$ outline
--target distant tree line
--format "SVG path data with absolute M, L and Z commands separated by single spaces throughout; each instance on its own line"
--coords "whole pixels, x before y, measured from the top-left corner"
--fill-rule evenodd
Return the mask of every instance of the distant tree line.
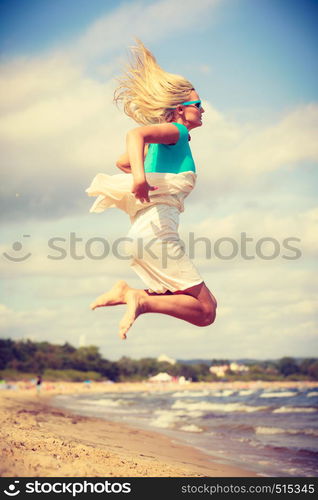
M 143 380 L 160 372 L 166 372 L 173 376 L 178 377 L 182 376 L 193 381 L 210 381 L 219 380 L 215 374 L 210 373 L 208 363 L 197 363 L 193 364 L 178 362 L 174 364 L 158 361 L 154 358 L 144 358 L 136 360 L 127 357 L 123 357 L 117 361 L 110 361 L 102 357 L 97 346 L 88 346 L 76 348 L 66 342 L 64 345 L 56 345 L 48 342 L 14 341 L 10 339 L 0 339 L 0 374 L 4 379 L 9 373 L 40 374 L 51 380 L 58 379 L 81 380 L 89 379 L 96 380 L 108 379 L 114 381 L 137 380 Z M 260 361 L 249 364 L 249 371 L 241 375 L 230 371 L 226 373 L 226 380 L 318 380 L 318 358 L 313 358 L 297 360 L 288 356 L 276 361 Z M 211 360 L 211 365 L 230 363 L 226 360 Z

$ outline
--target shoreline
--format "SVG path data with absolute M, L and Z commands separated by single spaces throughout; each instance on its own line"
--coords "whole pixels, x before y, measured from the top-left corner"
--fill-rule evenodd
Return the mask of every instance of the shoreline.
M 170 390 L 187 391 L 217 388 L 246 388 L 248 383 L 194 383 L 182 385 L 174 383 L 163 384 L 137 383 L 93 383 L 89 384 L 60 382 L 52 384 L 44 384 L 39 395 L 34 387 L 30 389 L 23 388 L 23 383 L 15 390 L 0 390 L 1 442 L 2 462 L 0 466 L 0 476 L 5 477 L 167 477 L 260 477 L 257 473 L 219 462 L 218 459 L 192 447 L 175 441 L 159 432 L 145 430 L 129 425 L 93 417 L 80 416 L 52 404 L 52 397 L 64 394 L 78 394 L 100 392 L 157 391 Z M 300 382 L 289 382 L 289 384 L 249 382 L 247 387 L 298 387 Z M 302 387 L 318 387 L 318 382 L 301 383 Z
M 1 435 L 1 447 L 2 461 L 0 468 L 0 477 L 224 477 L 256 477 L 255 473 L 238 467 L 218 463 L 210 456 L 192 447 L 178 443 L 162 434 L 156 432 L 143 430 L 124 424 L 93 417 L 84 417 L 51 405 L 51 398 L 56 395 L 81 393 L 105 390 L 122 392 L 129 390 L 145 390 L 144 384 L 115 384 L 107 384 L 107 388 L 99 386 L 87 388 L 81 383 L 64 383 L 60 386 L 56 385 L 45 393 L 38 395 L 35 388 L 27 390 L 0 390 L 0 414 L 2 418 Z

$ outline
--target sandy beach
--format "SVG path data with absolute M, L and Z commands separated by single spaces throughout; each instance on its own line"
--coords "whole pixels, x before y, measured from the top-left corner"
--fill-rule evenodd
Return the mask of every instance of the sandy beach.
M 123 383 L 117 384 L 93 383 L 88 386 L 81 383 L 60 383 L 44 384 L 40 394 L 36 394 L 36 389 L 19 383 L 15 390 L 4 389 L 0 391 L 1 441 L 1 455 L 0 476 L 5 477 L 155 477 L 252 477 L 257 475 L 253 472 L 228 465 L 217 463 L 213 458 L 195 449 L 176 442 L 161 434 L 142 430 L 119 423 L 97 418 L 77 416 L 69 412 L 55 407 L 50 404 L 51 397 L 58 394 L 69 394 L 96 391 L 102 392 L 111 391 L 132 391 L 145 390 L 145 384 L 141 383 Z M 156 386 L 151 386 L 150 390 L 171 390 L 170 384 L 160 384 Z M 213 384 L 191 384 L 191 390 L 211 388 Z M 317 383 L 309 383 L 309 387 L 316 387 Z M 263 383 L 267 386 L 272 386 L 276 383 Z M 247 387 L 241 383 L 239 387 Z M 185 389 L 190 389 L 188 384 Z

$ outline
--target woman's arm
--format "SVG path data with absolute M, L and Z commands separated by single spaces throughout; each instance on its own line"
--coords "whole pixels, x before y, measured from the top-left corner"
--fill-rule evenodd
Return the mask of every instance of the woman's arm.
M 128 154 L 126 151 L 124 154 L 120 156 L 118 160 L 116 162 L 116 166 L 124 172 L 127 173 L 131 173 L 131 168 Z M 144 160 L 146 156 L 148 151 L 148 144 L 145 144 L 144 151 Z
M 128 156 L 130 161 L 131 171 L 134 179 L 134 183 L 132 191 L 139 200 L 149 202 L 149 190 L 153 190 L 157 188 L 151 186 L 147 183 L 144 168 L 144 148 L 146 143 L 155 143 L 168 144 L 177 143 L 179 136 L 179 130 L 175 125 L 167 123 L 162 124 L 139 127 L 128 132 L 127 137 L 127 148 Z
M 117 167 L 125 173 L 130 174 L 128 173 L 132 173 L 131 172 L 130 164 L 128 167 L 124 166 L 119 166 L 117 163 Z
M 121 169 L 130 167 L 129 157 L 127 152 L 124 153 L 124 154 L 120 156 L 116 162 L 116 166 Z

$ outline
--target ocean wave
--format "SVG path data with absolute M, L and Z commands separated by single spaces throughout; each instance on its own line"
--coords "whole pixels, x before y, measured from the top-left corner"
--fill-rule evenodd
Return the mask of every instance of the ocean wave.
M 258 434 L 283 434 L 287 432 L 286 429 L 279 428 L 275 427 L 269 427 L 259 426 L 255 428 L 255 433 Z
M 205 412 L 201 410 L 189 410 L 185 412 L 182 412 L 182 414 L 188 416 L 192 418 L 199 418 L 205 415 Z
M 246 437 L 234 437 L 233 440 L 237 442 L 244 443 L 255 448 L 259 448 L 260 447 L 260 443 L 256 441 L 254 441 L 250 438 Z
M 155 412 L 156 418 L 152 419 L 150 422 L 151 425 L 156 427 L 163 428 L 169 428 L 174 427 L 176 423 L 180 420 L 180 416 L 177 414 L 173 413 L 170 411 L 159 410 Z
M 309 460 L 308 465 L 314 460 L 316 466 L 316 461 L 318 457 L 318 451 L 316 450 L 305 448 L 289 446 L 284 446 L 266 445 L 262 448 L 271 452 L 274 450 L 277 454 L 277 452 L 287 454 L 288 452 L 289 457 L 289 461 L 292 466 L 292 464 L 299 465 L 299 460 L 303 461 L 305 459 Z
M 308 393 L 307 392 L 307 397 L 318 397 L 318 391 L 313 391 Z
M 317 411 L 317 409 L 312 407 L 291 407 L 283 406 L 273 410 L 273 413 L 312 413 Z
M 245 405 L 241 403 L 214 403 L 203 401 L 195 403 L 181 400 L 176 400 L 171 408 L 174 409 L 185 409 L 189 411 L 195 410 L 199 410 L 207 412 L 214 412 L 212 411 L 221 412 L 247 412 L 247 413 L 265 410 L 269 407 L 265 406 L 253 406 Z
M 198 433 L 203 432 L 203 429 L 193 424 L 188 424 L 190 425 L 187 425 L 180 427 L 180 430 L 187 432 L 191 432 Z
M 115 399 L 117 400 L 109 399 L 93 399 L 95 400 L 89 399 L 82 399 L 77 402 L 79 403 L 81 407 L 84 405 L 98 406 L 107 407 L 116 407 L 123 406 L 123 405 L 127 406 L 132 403 L 128 401 L 123 399 Z
M 232 395 L 238 391 L 230 390 L 224 390 L 222 391 L 212 391 L 211 394 L 214 397 L 228 397 Z
M 204 397 L 209 395 L 211 393 L 207 390 L 202 390 L 204 391 L 182 391 L 176 392 L 171 395 L 171 397 L 176 398 L 176 397 L 180 398 L 185 397 L 192 397 L 190 398 L 199 397 Z
M 255 430 L 255 434 L 284 434 L 301 435 L 318 436 L 318 429 L 285 429 L 277 427 L 256 426 Z
M 238 394 L 240 396 L 247 396 L 252 394 L 256 391 L 252 389 L 243 389 L 245 390 L 240 390 Z
M 259 395 L 260 398 L 269 398 L 286 397 L 291 397 L 297 395 L 297 393 L 296 392 L 286 391 L 282 391 L 280 392 L 265 392 Z

